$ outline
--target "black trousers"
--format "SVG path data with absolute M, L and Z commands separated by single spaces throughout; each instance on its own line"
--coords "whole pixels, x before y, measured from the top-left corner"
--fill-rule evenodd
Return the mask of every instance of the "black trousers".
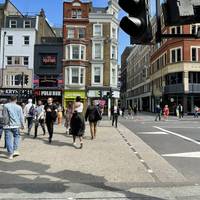
M 37 137 L 37 135 L 39 124 L 42 128 L 43 132 L 44 135 L 45 133 L 45 123 L 44 119 L 38 119 L 40 120 L 36 120 L 35 125 L 35 137 Z
M 28 134 L 30 134 L 33 124 L 33 117 L 27 117 L 28 127 Z
M 113 127 L 115 122 L 115 127 L 117 127 L 118 123 L 118 114 L 113 114 L 112 123 L 112 125 Z
M 49 139 L 52 139 L 53 135 L 53 131 L 54 121 L 52 120 L 46 120 L 47 129 L 49 134 Z

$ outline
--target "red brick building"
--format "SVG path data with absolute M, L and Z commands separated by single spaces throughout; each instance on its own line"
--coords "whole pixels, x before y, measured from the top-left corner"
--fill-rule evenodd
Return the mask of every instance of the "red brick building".
M 155 104 L 159 103 L 163 104 L 168 104 L 170 107 L 170 111 L 174 112 L 175 105 L 182 104 L 185 112 L 193 112 L 195 105 L 200 107 L 200 40 L 194 39 L 164 39 L 159 46 L 158 44 L 152 48 L 151 65 L 150 73 L 152 88 L 152 112 L 154 109 Z M 174 27 L 163 27 L 163 33 L 184 34 L 188 34 L 195 33 L 200 25 L 198 24 L 191 25 L 187 25 Z M 153 29 L 156 30 L 155 24 Z
M 64 106 L 65 106 L 76 98 L 76 96 L 81 96 L 84 103 L 86 96 L 85 89 L 86 83 L 85 79 L 86 75 L 86 71 L 89 65 L 88 57 L 89 33 L 88 29 L 89 25 L 89 13 L 91 9 L 91 3 L 85 3 L 78 0 L 74 0 L 73 2 L 63 2 L 63 30 L 64 52 L 63 67 L 65 80 L 64 97 Z

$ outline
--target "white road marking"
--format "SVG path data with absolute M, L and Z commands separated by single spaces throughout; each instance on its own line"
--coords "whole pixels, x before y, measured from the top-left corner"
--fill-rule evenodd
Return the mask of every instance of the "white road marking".
M 155 128 L 165 132 L 175 136 L 179 137 L 183 139 L 194 143 L 198 145 L 200 145 L 200 142 L 197 141 L 188 137 L 182 135 L 171 131 L 166 130 L 162 128 L 155 126 L 153 127 Z
M 200 127 L 180 127 L 166 126 L 160 126 L 163 128 L 178 129 L 200 129 Z
M 153 173 L 153 170 L 149 169 L 148 170 L 149 173 Z
M 139 132 L 136 134 L 145 135 L 149 135 L 147 134 L 152 135 L 168 135 L 168 133 L 164 132 Z
M 188 158 L 200 158 L 200 152 L 187 152 L 185 153 L 170 154 L 164 154 L 161 156 L 166 157 L 181 157 L 185 158 L 183 157 Z

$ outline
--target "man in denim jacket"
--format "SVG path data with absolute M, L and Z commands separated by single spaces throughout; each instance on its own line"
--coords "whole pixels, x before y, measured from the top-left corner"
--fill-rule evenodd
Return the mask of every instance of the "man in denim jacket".
M 10 103 L 5 104 L 5 109 L 6 107 L 9 117 L 9 121 L 8 125 L 4 126 L 6 140 L 6 144 L 7 150 L 9 155 L 8 156 L 9 159 L 13 159 L 13 156 L 19 156 L 18 148 L 19 144 L 20 136 L 20 128 L 24 129 L 24 118 L 22 108 L 18 105 L 17 104 L 17 97 L 12 95 Z

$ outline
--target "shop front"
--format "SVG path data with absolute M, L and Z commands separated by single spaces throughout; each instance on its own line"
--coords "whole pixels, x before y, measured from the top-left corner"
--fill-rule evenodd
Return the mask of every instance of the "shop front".
M 3 88 L 1 89 L 0 90 L 0 100 L 7 101 L 9 100 L 11 96 L 17 96 L 18 98 L 18 102 L 24 102 L 26 103 L 29 98 L 33 98 L 32 91 L 32 89 L 28 89 L 16 88 Z
M 84 104 L 84 108 L 86 109 L 87 104 L 86 99 L 86 95 L 85 90 L 79 90 L 75 91 L 77 90 L 70 91 L 72 90 L 68 90 L 64 91 L 64 106 L 66 109 L 69 103 L 73 103 L 78 95 L 79 97 L 80 95 L 82 103 Z
M 58 103 L 62 105 L 62 95 L 63 97 L 62 93 L 63 93 L 61 89 L 35 89 L 34 92 L 34 96 L 36 101 L 40 100 L 44 103 L 46 103 L 47 99 L 49 98 L 53 98 L 53 101 L 56 103 Z

